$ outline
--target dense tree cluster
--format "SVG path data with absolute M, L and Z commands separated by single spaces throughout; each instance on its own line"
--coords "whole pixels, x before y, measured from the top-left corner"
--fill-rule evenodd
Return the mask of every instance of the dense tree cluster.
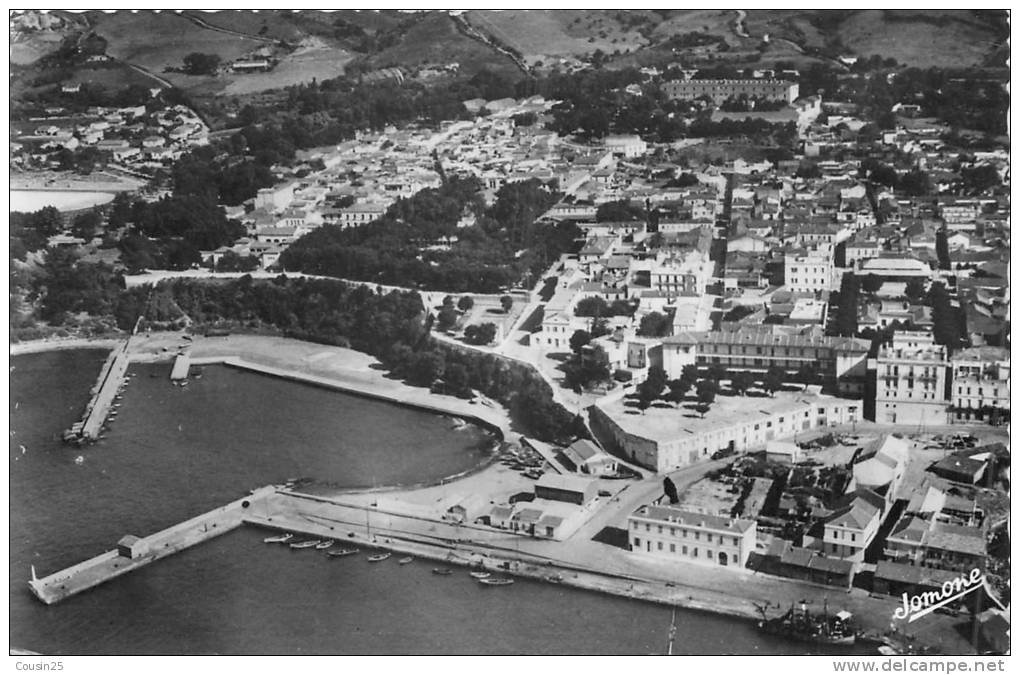
M 494 293 L 544 269 L 562 253 L 572 248 L 579 232 L 573 224 L 548 225 L 535 223 L 537 217 L 554 203 L 558 195 L 548 190 L 537 180 L 507 184 L 501 188 L 492 207 L 486 212 L 478 194 L 480 186 L 476 178 L 453 178 L 437 189 L 427 189 L 392 205 L 383 217 L 365 226 L 343 229 L 333 226 L 324 226 L 298 239 L 282 254 L 281 264 L 285 269 L 352 279 L 459 292 L 468 291 Z M 453 234 L 458 239 L 448 247 L 423 251 L 422 245 Z M 464 211 L 473 211 L 479 215 L 475 226 L 458 229 L 457 222 Z

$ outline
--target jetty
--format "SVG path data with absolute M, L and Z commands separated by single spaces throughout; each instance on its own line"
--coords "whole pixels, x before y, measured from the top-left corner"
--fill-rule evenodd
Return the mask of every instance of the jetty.
M 145 537 L 126 535 L 117 543 L 117 548 L 45 577 L 37 577 L 33 566 L 29 586 L 37 598 L 49 606 L 53 604 L 180 551 L 231 531 L 243 525 L 246 511 L 255 508 L 259 502 L 275 492 L 276 488 L 271 486 L 255 490 L 248 496 Z
M 91 397 L 86 405 L 81 420 L 72 425 L 63 435 L 64 441 L 80 443 L 96 441 L 108 417 L 115 400 L 125 383 L 125 377 L 129 363 L 129 348 L 130 338 L 122 345 L 113 351 L 105 361 L 95 385 L 91 391 Z

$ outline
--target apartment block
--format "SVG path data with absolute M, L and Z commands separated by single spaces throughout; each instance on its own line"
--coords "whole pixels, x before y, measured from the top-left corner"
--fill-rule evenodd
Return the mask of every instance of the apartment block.
M 644 505 L 628 517 L 628 530 L 631 550 L 648 555 L 710 565 L 743 567 L 757 543 L 756 521 L 697 513 L 665 505 Z
M 892 344 L 883 346 L 875 359 L 869 360 L 869 369 L 874 366 L 876 381 L 875 406 L 875 422 L 889 424 L 926 424 L 935 425 L 948 424 L 946 387 L 950 366 L 944 346 L 935 344 L 933 336 L 927 332 L 913 331 L 899 331 L 894 334 Z
M 952 384 L 951 389 L 952 413 L 954 421 L 964 421 L 990 419 L 1001 412 L 1010 410 L 1010 358 L 1009 351 L 1003 348 L 982 346 L 964 350 L 952 356 Z

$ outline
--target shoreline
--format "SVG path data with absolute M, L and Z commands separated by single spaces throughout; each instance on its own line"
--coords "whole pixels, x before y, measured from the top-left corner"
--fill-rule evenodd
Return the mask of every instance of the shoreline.
M 58 351 L 78 349 L 86 350 L 91 349 L 112 349 L 122 343 L 122 339 L 112 338 L 45 338 L 20 342 L 10 343 L 10 357 L 32 354 L 43 353 L 51 351 Z
M 617 552 L 604 558 L 605 552 L 587 541 L 553 542 L 514 540 L 520 551 L 496 550 L 486 536 L 471 535 L 474 541 L 410 541 L 405 544 L 428 548 L 430 553 L 465 559 L 468 566 L 472 555 L 500 556 L 500 562 L 513 561 L 519 569 L 505 571 L 539 580 L 660 604 L 671 604 L 722 615 L 756 618 L 748 603 L 755 595 L 780 593 L 786 598 L 791 592 L 841 596 L 846 592 L 830 587 L 808 589 L 804 584 L 752 576 L 750 572 L 732 570 L 735 583 L 747 583 L 748 595 L 737 598 L 701 575 L 715 573 L 715 569 L 667 572 L 654 563 L 632 561 L 627 553 Z M 503 407 L 492 408 L 436 394 L 386 378 L 372 357 L 352 350 L 278 337 L 242 335 L 184 340 L 180 334 L 137 335 L 132 341 L 131 362 L 162 362 L 174 358 L 179 348 L 192 353 L 194 365 L 221 364 L 442 414 L 465 418 L 499 430 L 509 432 L 509 415 Z M 471 469 L 421 485 L 394 485 L 372 490 L 349 488 L 335 491 L 324 485 L 324 494 L 307 495 L 317 501 L 331 502 L 342 510 L 367 508 L 382 515 L 383 511 L 373 504 L 358 504 L 358 495 L 391 494 L 411 509 L 390 517 L 419 520 L 416 492 L 455 483 L 488 485 L 498 472 L 494 453 Z M 40 340 L 11 346 L 14 353 L 35 353 L 59 349 L 96 348 L 119 343 L 105 338 Z M 889 602 L 856 596 L 849 604 L 867 606 L 873 611 Z M 301 522 L 292 522 L 290 529 L 302 530 Z M 350 503 L 337 505 L 338 498 Z

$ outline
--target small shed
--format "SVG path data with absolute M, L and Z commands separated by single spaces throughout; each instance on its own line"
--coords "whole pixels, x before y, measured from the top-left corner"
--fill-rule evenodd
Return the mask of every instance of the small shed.
M 794 443 L 781 441 L 769 441 L 766 446 L 766 459 L 769 461 L 786 464 L 795 464 L 801 461 L 802 457 L 802 451 L 800 447 Z
M 144 541 L 138 537 L 133 535 L 126 535 L 118 541 L 117 547 L 118 553 L 121 557 L 132 559 L 141 557 L 146 551 L 146 547 Z

